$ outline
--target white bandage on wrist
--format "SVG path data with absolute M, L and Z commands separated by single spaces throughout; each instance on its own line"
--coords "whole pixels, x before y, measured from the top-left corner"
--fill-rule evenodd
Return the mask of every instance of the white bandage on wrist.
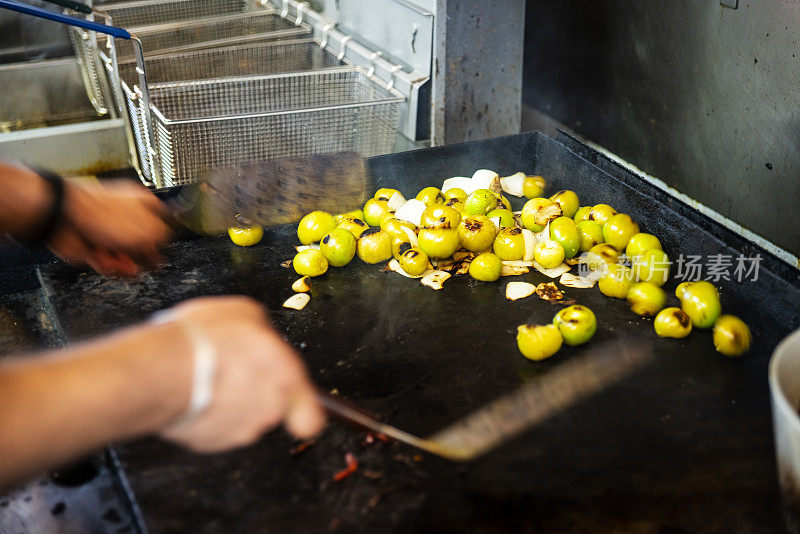
M 217 353 L 215 348 L 201 329 L 191 322 L 181 319 L 176 319 L 170 312 L 162 312 L 154 315 L 153 320 L 156 324 L 173 323 L 179 326 L 192 347 L 193 355 L 192 387 L 188 406 L 186 410 L 171 426 L 177 426 L 185 423 L 193 419 L 203 412 L 211 404 L 214 393 L 214 382 L 217 364 Z

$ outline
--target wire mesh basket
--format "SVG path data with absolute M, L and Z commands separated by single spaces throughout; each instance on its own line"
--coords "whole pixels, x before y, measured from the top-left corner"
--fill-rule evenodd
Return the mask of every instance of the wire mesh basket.
M 317 71 L 150 85 L 151 113 L 147 113 L 142 101 L 124 84 L 139 156 L 145 160 L 140 167 L 144 180 L 160 186 L 173 186 L 199 181 L 211 168 L 279 157 L 298 156 L 352 149 L 365 157 L 391 152 L 399 126 L 400 108 L 406 100 L 400 93 L 381 84 L 363 70 L 352 67 L 340 67 Z M 147 120 L 152 120 L 154 148 L 147 151 Z
M 311 29 L 306 23 L 298 26 L 283 18 L 275 12 L 261 10 L 217 16 L 206 19 L 193 19 L 165 25 L 150 26 L 136 29 L 135 33 L 142 43 L 146 56 L 178 50 L 183 51 L 229 45 L 247 41 L 270 41 L 303 37 L 310 35 Z M 117 56 L 120 61 L 135 59 L 135 52 L 131 43 L 126 40 L 116 40 Z M 101 45 L 106 40 L 99 38 Z
M 265 7 L 257 0 L 138 0 L 134 1 L 101 4 L 102 11 L 86 16 L 87 20 L 104 19 L 106 24 L 130 27 L 139 37 L 146 55 L 227 45 L 243 42 L 258 42 L 297 38 L 311 34 L 311 28 L 306 24 L 296 25 L 281 17 L 269 6 Z M 109 60 L 107 37 L 70 26 L 70 35 L 88 95 L 98 113 L 105 114 L 113 110 L 110 83 L 101 64 Z M 117 58 L 131 60 L 135 57 L 132 44 L 126 40 L 116 40 Z
M 371 68 L 340 66 L 308 71 L 277 74 L 241 75 L 224 78 L 151 84 L 147 78 L 149 69 L 140 38 L 125 29 L 56 13 L 20 3 L 3 1 L 0 7 L 134 42 L 137 80 L 132 86 L 120 76 L 114 39 L 108 39 L 109 59 L 103 64 L 112 81 L 114 91 L 120 93 L 118 110 L 124 115 L 132 159 L 144 182 L 159 187 L 190 183 L 202 179 L 211 169 L 253 161 L 340 151 L 356 151 L 365 157 L 390 152 L 399 129 L 400 115 L 407 98 L 394 87 L 394 76 L 386 84 L 374 75 L 376 52 L 372 54 Z M 304 60 L 313 62 L 315 57 L 334 58 L 326 48 L 327 38 L 317 45 L 312 39 L 289 44 L 307 47 Z M 240 59 L 235 65 L 248 72 L 263 65 Z M 341 40 L 337 62 L 345 56 L 346 37 Z M 280 49 L 281 42 L 262 44 Z M 275 68 L 275 63 L 265 63 L 264 68 Z M 316 47 L 318 52 L 308 52 L 308 46 Z M 392 74 L 403 67 L 394 65 Z M 195 51 L 184 54 L 199 54 L 207 51 Z
M 278 73 L 321 69 L 341 65 L 336 55 L 323 48 L 313 39 L 300 39 L 261 43 L 254 43 L 187 52 L 149 56 L 144 59 L 148 82 L 152 84 Z M 119 61 L 119 77 L 131 87 L 138 81 L 137 66 L 136 60 Z
M 110 18 L 115 26 L 127 28 L 133 30 L 144 26 L 159 25 L 194 19 L 198 19 L 254 10 L 262 10 L 266 8 L 257 0 L 139 0 L 119 3 L 103 4 L 102 9 Z
M 106 70 L 103 66 L 104 60 L 100 53 L 97 34 L 70 26 L 68 31 L 87 95 L 98 114 L 105 115 L 113 112 L 113 99 L 110 89 L 110 83 L 106 75 Z M 88 15 L 88 19 L 93 20 L 93 15 Z

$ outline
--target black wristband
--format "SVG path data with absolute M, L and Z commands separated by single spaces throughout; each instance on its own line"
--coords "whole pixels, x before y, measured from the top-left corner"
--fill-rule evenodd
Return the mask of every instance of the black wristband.
M 19 236 L 14 239 L 25 245 L 34 245 L 46 242 L 61 221 L 63 214 L 65 191 L 65 186 L 63 178 L 58 174 L 39 169 L 32 168 L 49 185 L 51 196 L 51 204 L 46 214 L 32 232 L 25 236 Z

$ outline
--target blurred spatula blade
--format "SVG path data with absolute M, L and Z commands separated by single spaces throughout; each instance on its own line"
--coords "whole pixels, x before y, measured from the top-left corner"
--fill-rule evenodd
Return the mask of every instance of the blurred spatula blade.
M 510 393 L 495 400 L 446 428 L 423 440 L 443 451 L 442 455 L 458 460 L 467 460 L 480 456 L 510 439 L 602 391 L 635 372 L 654 360 L 652 342 L 622 338 L 594 347 L 582 355 L 560 364 L 537 380 L 522 386 Z
M 242 221 L 269 227 L 297 221 L 310 211 L 321 210 L 336 214 L 359 208 L 368 199 L 369 185 L 364 159 L 355 151 L 301 157 L 281 158 L 212 170 L 205 182 L 186 188 L 179 197 L 177 219 L 193 231 L 206 234 L 218 234 Z

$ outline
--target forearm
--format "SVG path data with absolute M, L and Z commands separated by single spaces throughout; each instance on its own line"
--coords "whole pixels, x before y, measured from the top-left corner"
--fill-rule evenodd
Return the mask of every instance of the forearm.
M 0 487 L 97 449 L 110 442 L 128 439 L 153 433 L 179 416 L 186 407 L 191 383 L 191 346 L 174 324 L 148 325 L 130 329 L 105 339 L 80 346 L 64 353 L 40 358 L 14 361 L 0 366 Z
M 16 236 L 25 235 L 30 226 L 36 222 L 46 212 L 51 201 L 48 186 L 38 174 L 26 167 L 0 161 L 0 216 L 0 238 L 4 235 Z

